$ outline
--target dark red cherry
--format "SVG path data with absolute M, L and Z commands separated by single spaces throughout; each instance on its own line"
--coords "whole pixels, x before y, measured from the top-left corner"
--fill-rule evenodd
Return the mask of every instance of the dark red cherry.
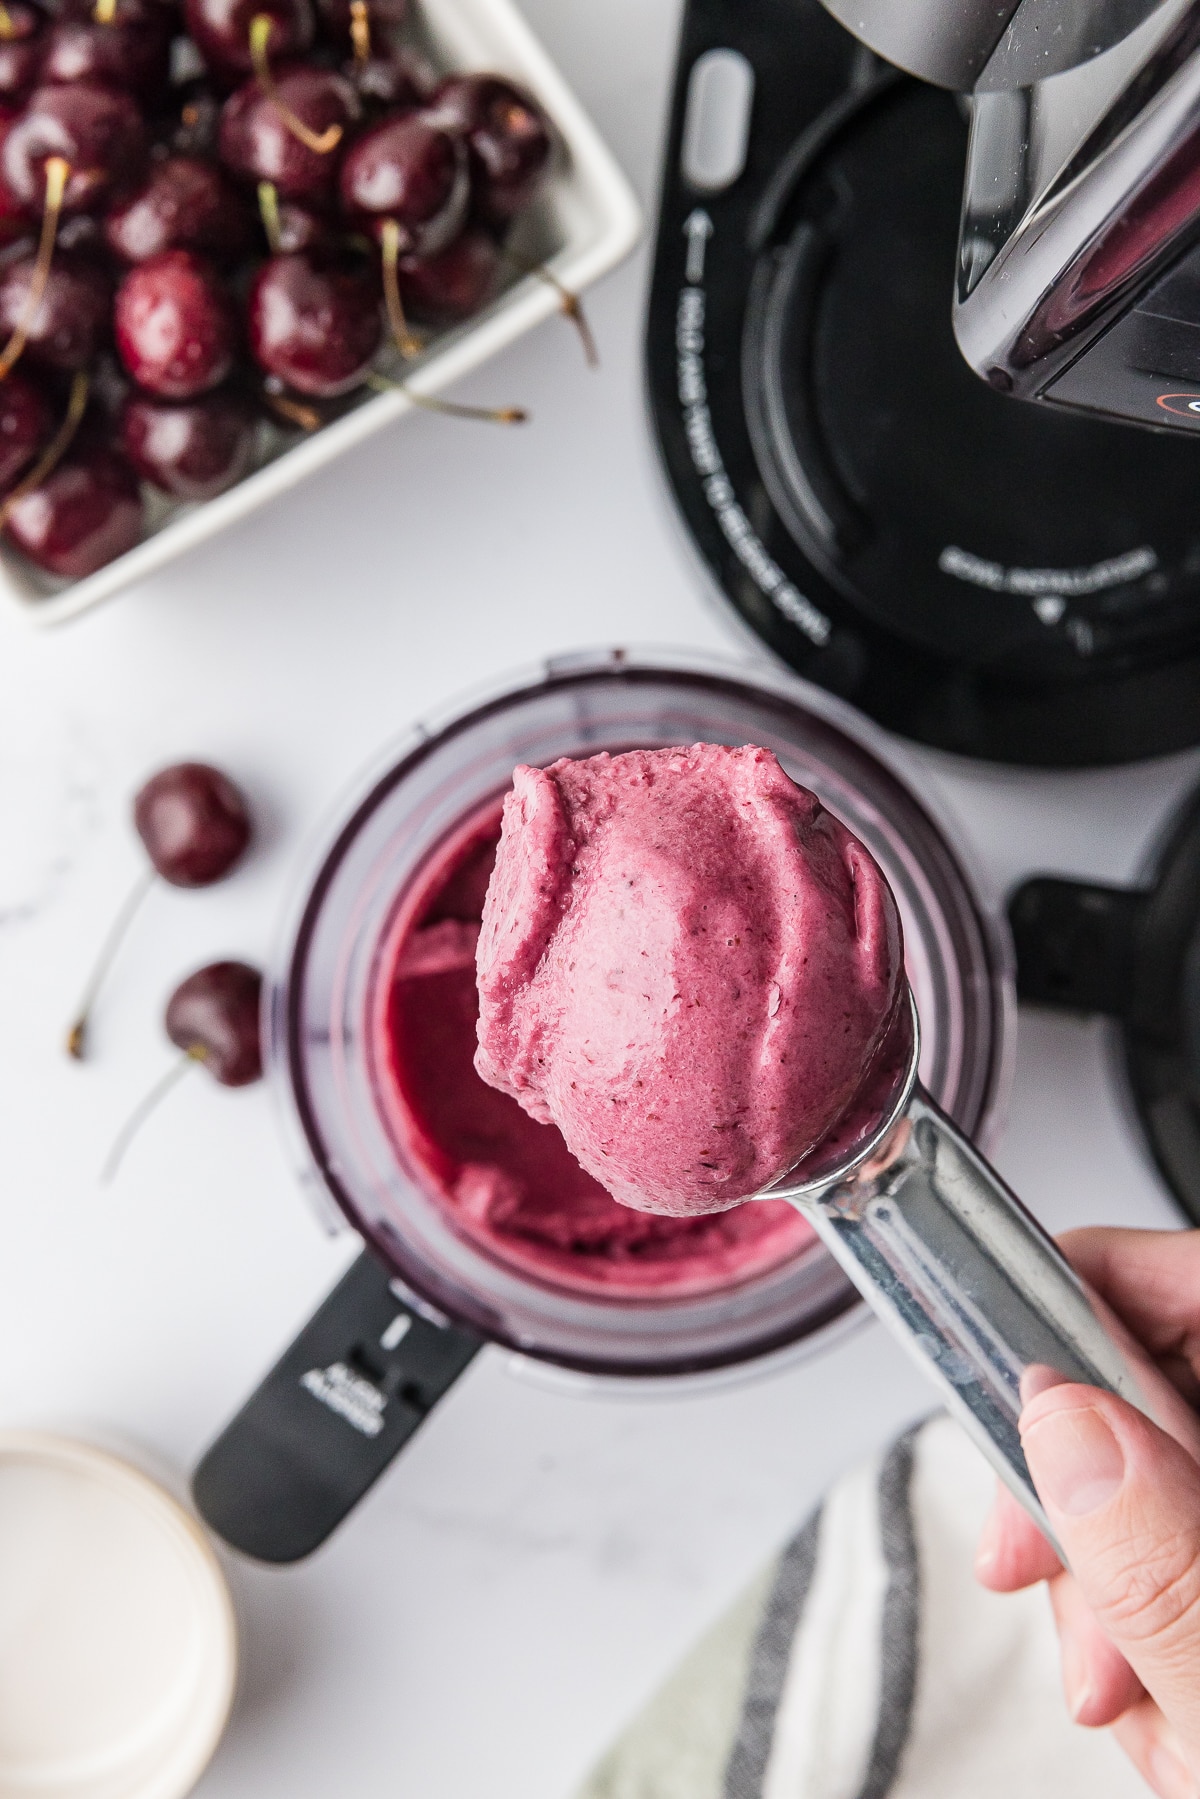
M 47 83 L 72 83 L 81 81 L 128 89 L 144 99 L 154 99 L 168 87 L 172 17 L 162 0 L 116 0 L 112 21 L 96 19 L 94 0 L 70 0 L 48 32 L 40 79 Z
M 12 371 L 0 385 L 0 493 L 7 493 L 50 440 L 56 424 L 54 413 L 43 391 L 19 371 Z
M 252 227 L 243 199 L 214 164 L 196 157 L 172 156 L 154 164 L 138 189 L 117 199 L 104 220 L 104 238 L 110 250 L 127 262 L 140 262 L 170 249 L 205 251 L 228 258 L 242 253 L 250 244 Z
M 435 91 L 430 110 L 450 128 L 462 133 L 469 147 L 476 202 L 483 215 L 497 222 L 507 221 L 529 201 L 551 154 L 552 135 L 546 116 L 532 96 L 512 82 L 487 74 L 449 76 Z
M 407 47 L 388 48 L 381 46 L 365 59 L 353 58 L 344 63 L 342 71 L 355 88 L 365 109 L 373 116 L 423 107 L 435 85 L 429 79 L 429 70 L 423 59 Z
M 250 44 L 250 26 L 256 15 L 265 14 L 274 21 L 267 42 L 267 52 L 271 61 L 302 55 L 312 43 L 316 24 L 309 0 L 185 0 L 185 13 L 188 32 L 210 68 L 228 80 L 251 74 L 253 66 Z
M 32 361 L 50 368 L 73 372 L 86 366 L 108 334 L 112 299 L 112 281 L 102 264 L 87 255 L 71 251 L 57 252 L 48 272 L 43 298 L 27 330 L 26 354 Z M 0 331 L 7 340 L 24 317 L 37 257 L 28 254 L 9 264 L 0 275 Z
M 250 350 L 261 368 L 301 394 L 322 398 L 346 393 L 361 383 L 380 344 L 382 333 L 378 286 L 370 273 L 309 254 L 274 255 L 256 272 L 248 300 L 247 325 Z
M 470 226 L 446 249 L 433 258 L 404 257 L 398 263 L 399 284 L 405 307 L 417 319 L 431 323 L 447 323 L 466 319 L 481 310 L 494 295 L 500 278 L 500 255 L 494 237 L 482 227 Z
M 126 92 L 80 83 L 69 85 L 39 87 L 5 137 L 0 155 L 0 175 L 16 200 L 39 215 L 46 190 L 45 163 L 50 156 L 64 157 L 71 169 L 64 192 L 64 212 L 96 210 L 105 203 L 114 187 L 136 175 L 146 147 L 141 115 L 135 100 Z
M 232 368 L 238 345 L 237 316 L 232 302 L 208 264 L 187 250 L 169 250 L 134 266 L 122 281 L 116 295 L 113 317 L 117 349 L 132 380 L 150 392 L 169 399 L 188 399 L 220 385 Z
M 10 104 L 23 100 L 37 83 L 46 41 L 46 16 L 38 7 L 21 0 L 12 0 L 5 8 L 5 22 L 0 31 L 0 101 Z
M 0 250 L 27 236 L 32 244 L 36 242 L 37 224 L 8 188 L 6 183 L 0 178 Z M 2 154 L 2 145 L 18 114 L 0 101 L 0 154 Z
M 188 762 L 165 767 L 149 779 L 134 796 L 133 823 L 156 872 L 170 884 L 185 888 L 196 888 L 214 884 L 229 872 L 245 851 L 251 839 L 251 821 L 246 801 L 237 786 L 219 770 L 204 763 Z
M 111 450 L 93 448 L 64 458 L 39 486 L 9 502 L 5 526 L 14 544 L 31 560 L 57 576 L 80 580 L 132 548 L 141 538 L 143 523 L 142 503 L 136 478 L 124 459 Z
M 181 983 L 171 996 L 164 1016 L 167 1035 L 176 1046 L 201 1063 L 220 1085 L 237 1088 L 257 1081 L 263 1073 L 261 1034 L 262 975 L 254 968 L 241 962 L 227 961 L 204 966 Z
M 344 210 L 376 232 L 384 220 L 394 220 L 399 229 L 401 253 L 433 255 L 454 239 L 464 221 L 469 197 L 466 150 L 461 139 L 442 128 L 429 113 L 418 112 L 391 116 L 363 134 L 349 150 L 343 162 L 340 177 L 340 196 Z
M 255 424 L 249 406 L 238 396 L 220 393 L 185 402 L 156 401 L 135 393 L 126 400 L 121 417 L 121 445 L 136 470 L 151 484 L 183 501 L 204 501 L 226 490 L 248 471 L 252 457 Z
M 297 64 L 274 74 L 274 96 L 265 93 L 256 79 L 245 84 L 226 102 L 221 121 L 219 142 L 222 161 L 233 172 L 247 181 L 272 181 L 281 199 L 318 200 L 333 192 L 338 173 L 338 149 L 361 112 L 359 101 L 352 85 L 336 72 Z M 338 126 L 343 136 L 332 150 L 320 151 L 304 143 L 288 123 L 275 97 L 317 138 Z
M 336 237 L 330 219 L 322 213 L 293 201 L 279 201 L 277 208 L 275 253 L 288 253 L 315 251 L 332 254 L 336 245 Z

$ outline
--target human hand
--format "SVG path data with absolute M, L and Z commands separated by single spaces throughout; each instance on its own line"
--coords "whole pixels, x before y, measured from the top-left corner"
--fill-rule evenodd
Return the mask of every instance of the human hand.
M 1031 1519 L 1003 1488 L 981 1538 L 975 1570 L 982 1584 L 1002 1593 L 1047 1580 L 1060 1637 L 1065 1692 L 1072 1715 L 1082 1726 L 1113 1726 L 1115 1735 L 1160 1799 L 1200 1799 L 1200 1465 L 1185 1449 L 1128 1403 L 1092 1387 L 1066 1383 L 1042 1391 L 1025 1406 L 1020 1419 L 1021 1440 L 1036 1489 L 1072 1571 L 1068 1574 Z M 1093 1229 L 1067 1234 L 1061 1245 L 1074 1267 L 1153 1355 L 1187 1400 L 1200 1405 L 1200 1233 Z

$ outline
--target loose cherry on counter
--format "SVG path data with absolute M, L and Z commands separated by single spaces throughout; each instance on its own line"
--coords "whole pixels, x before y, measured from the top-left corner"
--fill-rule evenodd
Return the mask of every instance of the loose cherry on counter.
M 126 262 L 140 262 L 173 248 L 207 252 L 226 258 L 237 256 L 249 247 L 252 227 L 244 201 L 218 167 L 200 157 L 172 155 L 154 164 L 138 189 L 121 196 L 104 218 L 104 238 L 110 250 Z
M 243 795 L 233 782 L 219 770 L 205 763 L 187 762 L 165 767 L 148 780 L 134 797 L 133 822 L 149 859 L 149 866 L 130 892 L 105 940 L 67 1038 L 68 1053 L 78 1061 L 86 1056 L 88 1022 L 98 993 L 137 910 L 156 878 L 183 889 L 210 886 L 228 874 L 244 853 L 252 836 L 251 818 Z
M 272 59 L 300 56 L 308 50 L 314 38 L 315 20 L 309 0 L 184 0 L 187 30 L 207 63 L 228 79 L 236 80 L 252 73 L 251 27 L 256 16 L 267 16 L 271 23 L 266 49 Z
M 49 269 L 36 305 L 30 303 L 38 275 L 38 261 L 33 255 L 20 258 L 0 271 L 0 333 L 7 338 L 23 327 L 25 353 L 30 360 L 49 368 L 68 371 L 85 368 L 108 333 L 112 301 L 112 281 L 103 265 L 94 259 L 71 252 L 58 251 Z
M 135 265 L 119 284 L 114 305 L 114 330 L 120 358 L 133 381 L 151 393 L 168 399 L 188 399 L 218 386 L 232 370 L 238 343 L 238 326 L 233 304 L 209 265 L 187 250 L 169 250 Z
M 219 393 L 184 402 L 163 402 L 135 393 L 126 398 L 121 413 L 120 442 L 129 460 L 145 480 L 181 501 L 202 501 L 216 496 L 242 478 L 251 465 L 254 436 L 254 417 L 248 404 L 239 395 Z
M 321 200 L 333 192 L 337 178 L 337 161 L 332 153 L 361 113 L 358 97 L 351 83 L 335 71 L 300 65 L 275 71 L 269 93 L 258 78 L 245 84 L 227 101 L 222 114 L 219 142 L 222 161 L 234 173 L 249 181 L 270 181 L 283 199 Z M 304 126 L 304 136 L 297 134 L 296 121 Z
M 157 98 L 168 86 L 172 26 L 171 9 L 160 0 L 68 0 L 48 32 L 39 78 L 46 83 L 90 82 L 129 90 L 147 100 Z
M 262 369 L 301 394 L 318 398 L 335 397 L 361 384 L 380 345 L 381 333 L 378 286 L 369 272 L 312 254 L 275 255 L 259 268 L 252 283 L 247 308 L 247 328 L 250 351 Z
M 60 157 L 69 169 L 62 201 L 63 213 L 97 210 L 106 203 L 113 189 L 136 174 L 145 153 L 145 134 L 140 110 L 130 93 L 81 82 L 62 86 L 41 86 L 32 93 L 25 108 L 5 136 L 0 154 L 0 176 L 18 202 L 37 214 L 41 212 L 47 187 L 47 162 Z
M 40 8 L 23 0 L 10 0 L 5 9 L 5 18 L 0 23 L 0 102 L 12 104 L 21 102 L 37 83 L 45 46 L 46 17 Z
M 261 1023 L 263 978 L 259 971 L 244 962 L 226 961 L 206 965 L 181 982 L 167 1004 L 164 1022 L 168 1037 L 184 1056 L 151 1090 L 124 1126 L 107 1159 L 101 1178 L 105 1185 L 113 1179 L 132 1140 L 156 1106 L 193 1065 L 203 1066 L 218 1084 L 235 1089 L 260 1080 L 263 1070 Z
M 54 414 L 44 391 L 18 371 L 0 383 L 0 494 L 6 494 L 29 467 L 50 439 L 54 429 Z
M 529 202 L 550 157 L 552 142 L 548 121 L 535 100 L 516 84 L 490 74 L 448 76 L 437 88 L 429 106 L 434 115 L 463 136 L 468 144 L 476 208 L 493 223 L 506 223 Z
M 38 486 L 8 498 L 4 526 L 15 545 L 35 564 L 53 574 L 69 580 L 80 580 L 133 547 L 140 539 L 143 527 L 143 508 L 137 481 L 125 459 L 108 448 L 92 447 L 64 458 Z

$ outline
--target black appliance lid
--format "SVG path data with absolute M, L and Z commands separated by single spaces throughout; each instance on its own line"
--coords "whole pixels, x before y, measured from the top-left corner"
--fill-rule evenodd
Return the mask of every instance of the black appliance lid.
M 867 57 L 814 0 L 692 0 L 685 17 L 648 326 L 648 385 L 665 468 L 692 537 L 740 618 L 788 664 L 909 737 L 944 748 L 1008 762 L 1069 765 L 1123 760 L 1182 747 L 1200 737 L 1200 443 L 1015 401 L 985 387 L 962 361 L 949 322 L 967 127 L 958 102 Z M 701 78 L 721 58 L 743 72 L 744 138 L 710 177 L 696 159 L 696 106 L 721 85 Z

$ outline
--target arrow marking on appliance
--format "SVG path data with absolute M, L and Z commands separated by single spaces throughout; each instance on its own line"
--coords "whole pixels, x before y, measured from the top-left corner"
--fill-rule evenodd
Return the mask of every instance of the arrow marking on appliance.
M 703 208 L 696 208 L 686 220 L 683 229 L 688 239 L 686 274 L 688 282 L 694 285 L 700 283 L 704 277 L 707 243 L 714 233 L 714 226 L 710 215 Z

